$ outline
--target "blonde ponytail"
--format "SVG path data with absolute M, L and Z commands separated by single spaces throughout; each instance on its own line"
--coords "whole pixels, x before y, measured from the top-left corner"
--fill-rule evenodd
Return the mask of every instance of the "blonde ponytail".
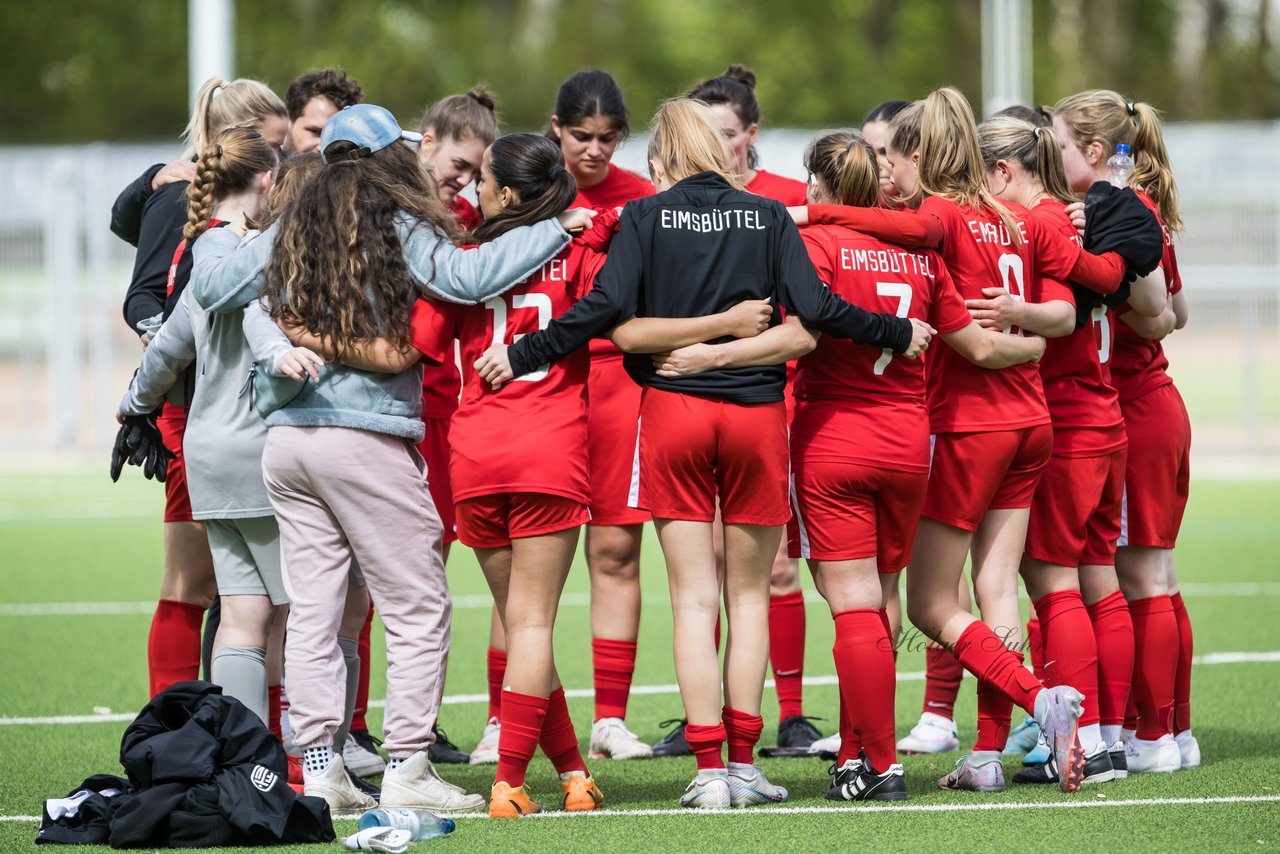
M 705 103 L 687 98 L 678 98 L 664 102 L 654 117 L 648 151 L 648 160 L 660 162 L 669 179 L 674 183 L 704 171 L 716 172 L 736 189 L 742 189 L 742 185 L 736 175 L 721 131 Z
M 962 94 L 953 87 L 944 87 L 933 92 L 925 99 L 920 121 L 919 166 L 919 186 L 925 194 L 942 197 L 961 205 L 973 208 L 986 208 L 996 213 L 1002 221 L 1015 245 L 1020 243 L 1020 234 L 1016 220 L 1006 207 L 996 200 L 987 189 L 984 180 L 985 171 L 972 109 Z
M 208 227 L 214 204 L 227 196 L 247 189 L 259 174 L 277 169 L 278 161 L 276 149 L 255 131 L 243 128 L 229 128 L 218 135 L 217 140 L 204 148 L 197 163 L 196 176 L 187 189 L 188 203 L 188 222 L 184 229 L 184 237 L 189 242 L 200 236 Z
M 1178 193 L 1163 136 L 1159 114 L 1152 106 L 1136 101 L 1133 105 L 1136 128 L 1133 146 L 1135 166 L 1130 182 L 1135 188 L 1142 189 L 1157 203 L 1163 223 L 1172 233 L 1181 232 L 1183 225 L 1178 208 Z
M 804 156 L 804 164 L 810 173 L 821 180 L 837 204 L 856 207 L 874 207 L 879 203 L 880 195 L 878 168 L 875 152 L 861 135 L 851 130 L 838 130 L 821 133 L 813 138 Z
M 977 128 L 981 155 L 986 170 L 991 171 L 999 160 L 1017 162 L 1022 169 L 1035 178 L 1041 189 L 1049 196 L 1065 204 L 1078 201 L 1068 188 L 1059 144 L 1052 130 L 1044 126 L 1037 126 L 1018 118 L 998 115 L 985 121 Z
M 201 153 L 212 143 L 219 132 L 228 127 L 242 127 L 260 131 L 266 119 L 272 117 L 288 118 L 284 102 L 262 82 L 246 78 L 229 81 L 217 77 L 206 80 L 198 92 L 192 115 L 181 138 L 188 144 L 185 156 L 190 157 Z

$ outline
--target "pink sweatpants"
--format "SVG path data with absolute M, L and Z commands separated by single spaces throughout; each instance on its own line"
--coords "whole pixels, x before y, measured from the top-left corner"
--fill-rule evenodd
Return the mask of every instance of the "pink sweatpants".
M 424 462 L 410 441 L 388 435 L 345 427 L 271 427 L 263 455 L 264 480 L 280 526 L 283 579 L 291 602 L 285 651 L 292 730 L 299 747 L 330 745 L 343 717 L 346 686 L 345 667 L 337 641 L 350 564 L 355 557 L 386 630 L 388 687 L 384 729 L 386 750 L 401 757 L 430 746 L 442 694 L 450 637 L 451 603 L 441 552 L 442 524 L 427 487 Z

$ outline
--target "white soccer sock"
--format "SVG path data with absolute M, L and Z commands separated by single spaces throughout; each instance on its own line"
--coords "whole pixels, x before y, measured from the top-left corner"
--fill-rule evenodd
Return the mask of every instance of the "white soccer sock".
M 728 772 L 727 768 L 712 768 L 710 769 L 698 769 L 696 780 L 700 783 L 705 783 L 715 779 L 727 780 Z
M 1081 745 L 1085 755 L 1091 754 L 1103 740 L 1102 730 L 1099 724 L 1093 724 L 1085 726 L 1078 727 L 1078 734 Z
M 303 748 L 303 766 L 305 772 L 316 774 L 323 773 L 329 766 L 335 755 L 333 745 L 322 745 Z
M 1105 743 L 1112 745 L 1121 739 L 1122 725 L 1101 725 L 1101 729 L 1102 737 Z
M 745 779 L 754 777 L 756 772 L 756 765 L 749 763 L 739 763 L 730 761 L 728 764 L 727 773 Z

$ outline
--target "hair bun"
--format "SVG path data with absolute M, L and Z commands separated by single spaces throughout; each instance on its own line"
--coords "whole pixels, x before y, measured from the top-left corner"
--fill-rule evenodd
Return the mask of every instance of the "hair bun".
M 485 108 L 492 112 L 496 110 L 496 102 L 494 97 L 482 83 L 474 87 L 465 94 L 469 97 Z
M 753 71 L 740 64 L 730 64 L 723 76 L 737 80 L 750 89 L 754 90 L 756 86 L 756 76 Z

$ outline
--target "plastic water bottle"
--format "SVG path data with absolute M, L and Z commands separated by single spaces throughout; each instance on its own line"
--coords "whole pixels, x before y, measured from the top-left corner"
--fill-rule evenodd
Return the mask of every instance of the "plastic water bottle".
M 359 819 L 359 829 L 363 830 L 375 827 L 383 827 L 406 830 L 410 832 L 414 840 L 430 839 L 450 833 L 455 829 L 455 822 L 451 819 L 438 817 L 426 810 L 403 808 L 383 808 L 379 807 L 365 812 Z
M 1107 160 L 1108 181 L 1114 186 L 1122 188 L 1128 186 L 1129 179 L 1135 168 L 1134 161 L 1130 153 L 1130 146 L 1124 143 L 1117 145 L 1116 153 Z

